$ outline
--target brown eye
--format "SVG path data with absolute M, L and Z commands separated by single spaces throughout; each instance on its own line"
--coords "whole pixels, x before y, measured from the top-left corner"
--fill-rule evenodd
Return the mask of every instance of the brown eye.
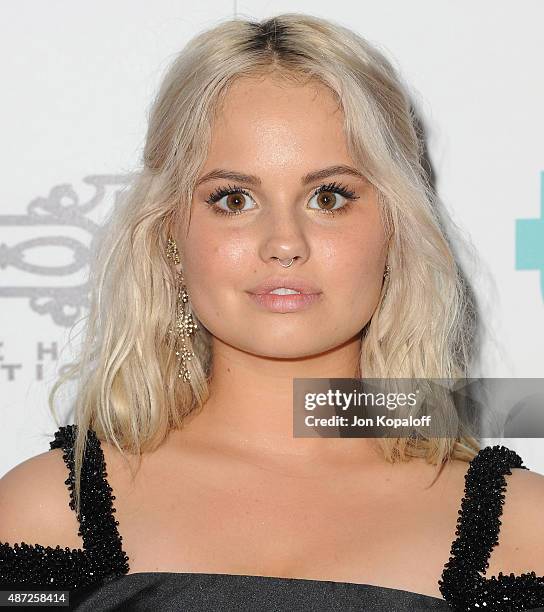
M 222 187 L 215 190 L 205 201 L 214 213 L 230 216 L 238 215 L 253 209 L 247 206 L 253 200 L 248 192 L 242 188 L 230 185 L 227 187 Z
M 322 191 L 317 195 L 317 199 L 318 203 L 324 210 L 329 210 L 335 206 L 337 198 L 335 194 L 330 191 Z
M 354 192 L 343 186 L 335 182 L 320 186 L 315 191 L 312 200 L 317 200 L 317 207 L 311 206 L 311 208 L 323 214 L 332 215 L 347 212 L 352 200 L 358 199 Z
M 226 204 L 229 210 L 236 212 L 244 207 L 245 203 L 245 195 L 238 193 L 234 193 L 226 196 Z

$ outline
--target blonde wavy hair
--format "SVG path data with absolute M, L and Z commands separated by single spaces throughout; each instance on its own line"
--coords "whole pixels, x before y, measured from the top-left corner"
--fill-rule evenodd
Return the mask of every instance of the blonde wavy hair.
M 177 292 L 174 268 L 164 254 L 172 227 L 188 227 L 194 185 L 207 154 L 213 123 L 231 84 L 238 78 L 271 74 L 298 84 L 311 79 L 328 86 L 344 112 L 346 138 L 352 158 L 377 189 L 383 218 L 390 235 L 388 259 L 392 272 L 375 312 L 361 334 L 360 373 L 369 378 L 466 378 L 474 332 L 475 310 L 449 244 L 439 212 L 439 204 L 424 166 L 424 146 L 407 90 L 391 63 L 363 38 L 347 28 L 314 16 L 288 12 L 263 21 L 235 19 L 224 21 L 192 38 L 170 65 L 151 108 L 142 166 L 110 218 L 91 271 L 91 308 L 87 318 L 83 345 L 77 361 L 52 389 L 49 405 L 53 408 L 58 388 L 70 378 L 79 381 L 74 408 L 78 434 L 75 443 L 75 499 L 78 514 L 80 507 L 80 478 L 88 428 L 117 447 L 124 457 L 127 452 L 138 457 L 159 447 L 172 428 L 180 428 L 186 416 L 207 401 L 211 361 L 210 333 L 200 324 L 192 340 L 191 384 L 178 380 L 178 364 L 167 333 L 174 319 Z M 469 461 L 480 448 L 478 439 L 467 433 L 460 422 L 456 438 L 382 438 L 378 441 L 388 462 L 405 461 L 417 455 L 438 466 L 452 458 Z M 438 417 L 445 423 L 457 423 L 453 407 L 445 405 Z

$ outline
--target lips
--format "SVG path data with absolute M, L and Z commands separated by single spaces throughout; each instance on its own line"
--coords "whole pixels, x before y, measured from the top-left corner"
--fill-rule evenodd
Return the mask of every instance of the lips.
M 253 288 L 249 290 L 249 292 L 257 295 L 265 294 L 275 289 L 281 288 L 292 289 L 301 293 L 302 294 L 317 294 L 321 293 L 320 289 L 311 282 L 299 277 L 287 276 L 283 277 L 278 276 L 268 278 Z
M 322 300 L 323 293 L 279 295 L 268 293 L 255 294 L 248 292 L 248 297 L 260 307 L 265 309 L 270 312 L 279 313 L 293 313 L 305 310 L 316 304 Z

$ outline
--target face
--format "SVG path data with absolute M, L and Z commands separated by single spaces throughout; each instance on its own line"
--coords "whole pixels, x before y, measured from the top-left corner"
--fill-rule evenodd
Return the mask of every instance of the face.
M 364 177 L 351 174 L 341 168 L 312 177 L 316 172 L 339 166 L 356 167 L 347 149 L 343 128 L 343 115 L 329 90 L 319 83 L 293 84 L 268 76 L 239 79 L 231 87 L 215 122 L 208 156 L 199 174 L 199 180 L 217 169 L 247 177 L 213 177 L 198 183 L 193 194 L 191 220 L 187 235 L 176 234 L 185 280 L 193 311 L 215 339 L 247 352 L 267 357 L 293 358 L 313 355 L 333 349 L 358 335 L 370 319 L 377 305 L 381 289 L 386 256 L 385 238 L 375 189 Z M 310 286 L 303 290 L 314 295 L 256 298 L 255 293 L 262 282 L 277 277 L 276 287 L 295 287 L 300 280 Z M 282 267 L 279 260 L 286 264 L 290 258 L 295 258 L 290 267 Z

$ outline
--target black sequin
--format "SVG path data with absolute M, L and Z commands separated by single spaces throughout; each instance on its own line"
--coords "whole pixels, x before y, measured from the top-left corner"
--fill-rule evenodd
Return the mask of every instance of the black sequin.
M 534 571 L 517 576 L 500 574 L 486 579 L 479 574 L 489 567 L 488 562 L 492 549 L 498 542 L 506 482 L 505 475 L 511 474 L 511 468 L 527 469 L 518 455 L 507 447 L 497 446 L 483 448 L 471 462 L 465 477 L 465 489 L 457 523 L 456 538 L 451 547 L 451 555 L 438 582 L 443 597 L 452 610 L 460 612 L 482 610 L 517 612 L 544 606 L 544 577 L 537 577 Z M 109 582 L 129 572 L 128 557 L 124 552 L 114 513 L 112 489 L 108 482 L 103 452 L 95 432 L 89 429 L 82 473 L 82 497 L 81 512 L 78 517 L 84 550 L 36 545 L 0 543 L 0 588 L 38 586 L 59 589 L 82 589 Z M 50 446 L 64 449 L 63 457 L 69 469 L 69 477 L 65 482 L 70 491 L 70 508 L 75 511 L 73 495 L 75 481 L 73 447 L 76 431 L 75 424 L 60 428 Z
M 83 539 L 84 550 L 27 544 L 23 542 L 12 546 L 0 542 L 0 587 L 16 584 L 21 586 L 30 585 L 48 586 L 57 590 L 85 587 L 97 582 L 110 580 L 129 571 L 128 557 L 122 549 L 120 536 L 114 516 L 112 489 L 107 481 L 104 457 L 100 443 L 93 430 L 88 431 L 81 478 L 81 511 L 78 517 L 80 528 L 78 533 Z M 50 444 L 51 449 L 60 448 L 64 449 L 63 458 L 69 470 L 69 477 L 65 482 L 70 492 L 70 508 L 75 511 L 74 491 L 75 485 L 74 448 L 76 425 L 61 427 L 55 434 L 55 438 Z
M 488 610 L 513 612 L 526 610 L 544 605 L 544 577 L 537 577 L 535 572 L 505 575 L 501 572 L 496 576 L 485 578 L 481 575 L 489 566 L 488 562 L 492 549 L 498 542 L 506 485 L 505 475 L 511 475 L 511 468 L 527 469 L 518 454 L 504 446 L 497 446 L 482 448 L 471 462 L 465 477 L 465 488 L 457 523 L 456 538 L 452 544 L 450 560 L 446 563 L 439 583 L 441 593 L 453 610 L 460 611 Z

